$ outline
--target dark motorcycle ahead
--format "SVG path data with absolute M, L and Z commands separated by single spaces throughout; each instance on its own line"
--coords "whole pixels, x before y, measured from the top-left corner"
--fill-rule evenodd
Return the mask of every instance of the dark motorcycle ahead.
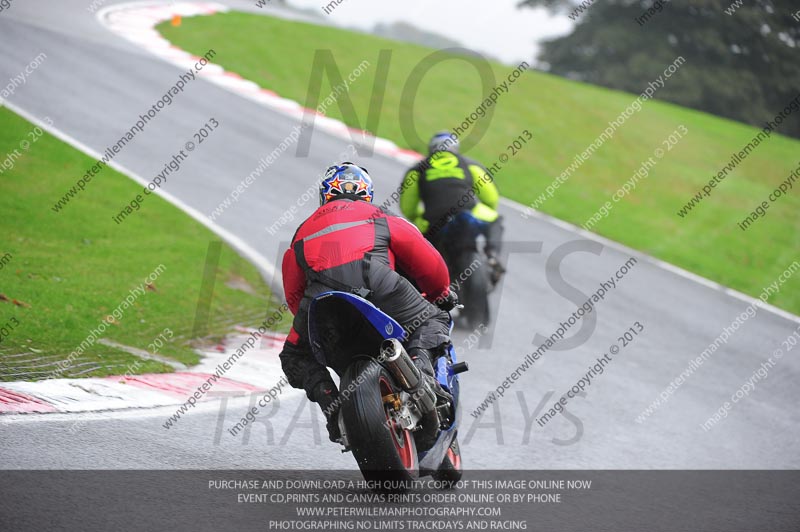
M 438 481 L 457 482 L 462 476 L 461 457 L 457 439 L 457 416 L 459 389 L 458 374 L 469 369 L 466 363 L 458 363 L 452 345 L 448 346 L 447 353 L 437 359 L 434 369 L 438 384 L 452 396 L 452 401 L 444 401 L 424 375 L 420 373 L 404 349 L 402 342 L 405 332 L 397 322 L 368 301 L 352 293 L 333 291 L 319 295 L 312 301 L 309 311 L 309 338 L 317 361 L 334 370 L 340 377 L 340 396 L 339 424 L 344 452 L 352 451 L 364 478 L 369 481 L 408 481 L 430 474 Z M 421 435 L 432 432 L 436 438 L 432 446 Z M 419 451 L 416 444 L 425 440 L 429 448 Z
M 434 237 L 433 244 L 441 253 L 448 267 L 451 281 L 464 307 L 460 315 L 465 317 L 467 329 L 473 330 L 482 325 L 488 326 L 490 322 L 489 294 L 493 288 L 485 255 L 478 250 L 478 237 L 484 233 L 486 222 L 480 221 L 467 211 L 463 211 L 450 217 Z

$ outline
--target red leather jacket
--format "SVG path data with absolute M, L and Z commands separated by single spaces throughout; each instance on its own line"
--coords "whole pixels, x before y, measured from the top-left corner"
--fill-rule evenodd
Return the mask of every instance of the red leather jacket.
M 439 252 L 426 240 L 415 226 L 402 218 L 385 214 L 377 207 L 364 201 L 344 198 L 331 201 L 320 207 L 300 225 L 292 240 L 292 245 L 284 254 L 282 268 L 285 296 L 290 310 L 296 314 L 307 285 L 303 262 L 315 272 L 330 272 L 332 277 L 337 278 L 336 273 L 351 265 L 359 265 L 369 253 L 371 260 L 383 260 L 394 270 L 400 269 L 413 280 L 429 301 L 448 295 L 449 275 L 447 267 Z M 297 256 L 298 242 L 301 246 L 302 257 Z

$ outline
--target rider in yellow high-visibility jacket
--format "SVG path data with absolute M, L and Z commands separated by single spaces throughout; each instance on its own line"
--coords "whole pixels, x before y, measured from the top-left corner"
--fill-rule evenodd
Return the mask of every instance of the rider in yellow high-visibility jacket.
M 458 213 L 466 211 L 481 222 L 482 231 L 486 238 L 485 252 L 491 271 L 492 282 L 496 283 L 505 270 L 498 260 L 502 239 L 502 218 L 497 211 L 499 193 L 489 172 L 479 163 L 460 154 L 458 140 L 447 131 L 435 134 L 429 144 L 429 155 L 406 173 L 401 187 L 400 208 L 403 215 L 414 223 L 438 250 L 442 247 L 438 237 L 441 229 Z

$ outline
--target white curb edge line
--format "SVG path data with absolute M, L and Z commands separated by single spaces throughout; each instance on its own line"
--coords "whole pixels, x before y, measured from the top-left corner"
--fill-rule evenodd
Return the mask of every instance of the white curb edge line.
M 271 262 L 242 239 L 212 221 L 197 210 L 171 194 L 160 188 L 153 192 L 181 210 L 216 234 L 249 259 L 271 279 L 275 279 L 276 271 L 275 267 Z M 47 131 L 57 138 L 97 160 L 101 159 L 101 154 L 81 142 L 55 127 L 45 123 L 16 105 L 6 101 L 3 105 L 32 123 Z M 144 187 L 150 182 L 135 172 L 115 161 L 109 161 L 106 165 L 127 176 Z
M 558 227 L 564 230 L 597 242 L 623 253 L 645 261 L 655 266 L 714 290 L 761 308 L 793 322 L 800 324 L 800 316 L 797 316 L 775 306 L 699 275 L 635 249 L 597 234 L 565 221 L 548 215 L 537 210 L 529 209 L 523 205 L 506 198 L 500 198 L 501 203 L 508 207 Z

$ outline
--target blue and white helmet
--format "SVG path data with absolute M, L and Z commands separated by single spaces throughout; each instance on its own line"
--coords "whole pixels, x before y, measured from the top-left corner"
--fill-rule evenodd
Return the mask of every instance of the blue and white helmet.
M 341 194 L 348 194 L 356 196 L 370 203 L 372 202 L 374 197 L 373 186 L 373 182 L 366 169 L 348 161 L 329 167 L 326 172 L 325 176 L 320 185 L 320 207 Z

